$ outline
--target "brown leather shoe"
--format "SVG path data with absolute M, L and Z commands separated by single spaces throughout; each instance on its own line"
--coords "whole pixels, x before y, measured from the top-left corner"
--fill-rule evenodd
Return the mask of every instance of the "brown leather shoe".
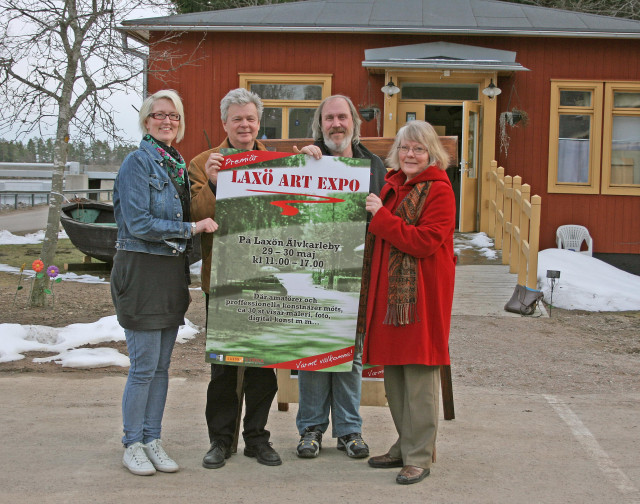
M 388 453 L 383 455 L 379 456 L 372 457 L 368 459 L 368 463 L 371 467 L 378 468 L 388 468 L 403 467 L 403 462 L 401 458 L 397 458 L 390 456 Z
M 406 485 L 416 483 L 421 481 L 425 478 L 430 474 L 430 469 L 425 469 L 417 466 L 406 465 L 402 469 L 398 474 L 396 478 L 396 483 Z

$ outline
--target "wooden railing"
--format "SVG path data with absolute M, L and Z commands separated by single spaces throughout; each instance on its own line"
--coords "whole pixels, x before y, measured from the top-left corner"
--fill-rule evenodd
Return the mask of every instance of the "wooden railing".
M 498 167 L 496 161 L 492 161 L 490 170 L 488 174 L 489 182 L 489 216 L 488 235 L 494 239 L 495 249 L 502 249 L 502 263 L 510 265 L 510 273 L 518 273 L 518 284 L 534 289 L 537 289 L 537 276 L 541 202 L 541 197 L 537 195 L 531 196 L 529 184 L 523 184 L 520 176 L 504 176 L 504 168 Z

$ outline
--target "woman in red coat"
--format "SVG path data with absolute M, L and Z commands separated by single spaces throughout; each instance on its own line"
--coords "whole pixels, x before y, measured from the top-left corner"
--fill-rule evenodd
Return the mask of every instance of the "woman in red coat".
M 439 366 L 449 364 L 448 344 L 456 262 L 453 249 L 453 236 L 455 225 L 455 197 L 446 171 L 449 158 L 432 126 L 425 121 L 412 121 L 399 130 L 387 161 L 391 169 L 379 197 L 371 194 L 367 197 L 366 208 L 373 216 L 368 229 L 368 251 L 364 268 L 370 268 L 369 285 L 363 287 L 363 297 L 366 303 L 366 328 L 363 362 L 385 366 L 385 389 L 392 416 L 399 438 L 386 454 L 369 459 L 369 465 L 378 468 L 402 467 L 395 480 L 398 484 L 418 483 L 429 474 L 437 430 L 440 380 Z

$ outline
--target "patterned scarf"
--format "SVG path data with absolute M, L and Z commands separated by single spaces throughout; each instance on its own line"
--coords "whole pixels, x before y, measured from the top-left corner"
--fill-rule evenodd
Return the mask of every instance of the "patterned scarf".
M 172 179 L 180 186 L 185 186 L 185 179 L 184 175 L 186 167 L 186 164 L 179 152 L 174 148 L 167 146 L 153 137 L 149 133 L 142 138 L 151 144 L 163 158 L 163 165 Z
M 417 258 L 401 251 L 391 245 L 389 254 L 388 269 L 389 284 L 388 289 L 388 301 L 387 312 L 383 323 L 396 326 L 407 325 L 415 322 L 417 298 Z M 366 325 L 366 308 L 368 299 L 372 257 L 375 237 L 372 233 L 368 232 L 366 238 L 357 329 L 357 346 L 362 347 Z M 395 215 L 400 216 L 408 225 L 415 225 L 420 217 L 431 186 L 431 181 L 417 183 L 402 201 L 396 210 Z

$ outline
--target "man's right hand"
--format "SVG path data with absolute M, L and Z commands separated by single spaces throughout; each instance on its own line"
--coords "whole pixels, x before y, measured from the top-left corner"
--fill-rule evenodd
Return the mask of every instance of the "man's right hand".
M 217 185 L 217 179 L 218 173 L 222 165 L 224 157 L 219 153 L 215 152 L 210 154 L 205 164 L 205 171 L 209 179 L 213 185 Z
M 299 150 L 294 144 L 293 148 L 294 154 L 305 154 L 313 157 L 318 160 L 322 158 L 322 154 L 321 149 L 317 146 L 313 144 L 306 146 Z

